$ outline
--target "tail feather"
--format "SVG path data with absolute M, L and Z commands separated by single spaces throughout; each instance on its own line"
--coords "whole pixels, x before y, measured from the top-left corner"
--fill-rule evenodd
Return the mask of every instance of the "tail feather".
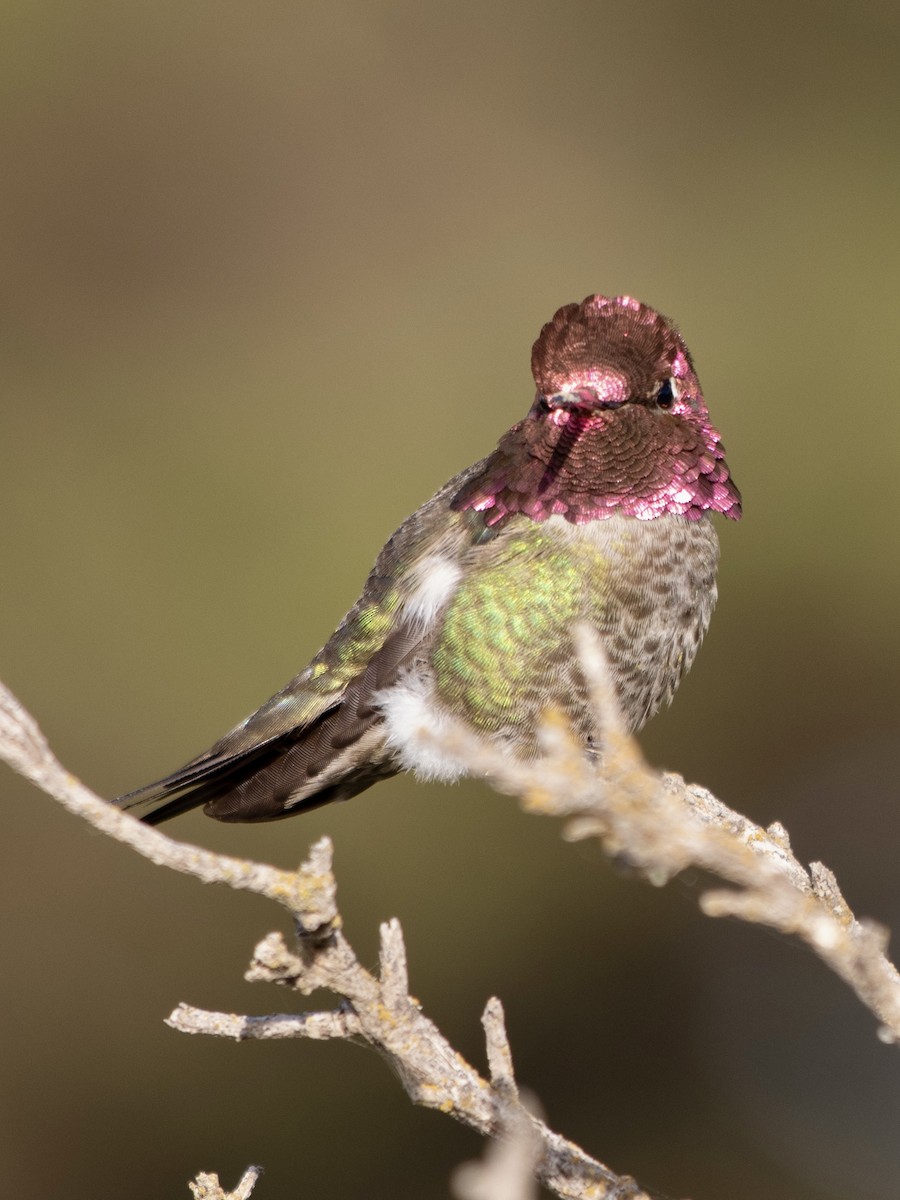
M 238 787 L 285 753 L 284 743 L 288 738 L 284 735 L 234 755 L 208 752 L 166 777 L 117 798 L 115 803 L 125 811 L 134 811 L 145 824 L 156 825 L 195 808 L 212 804 Z

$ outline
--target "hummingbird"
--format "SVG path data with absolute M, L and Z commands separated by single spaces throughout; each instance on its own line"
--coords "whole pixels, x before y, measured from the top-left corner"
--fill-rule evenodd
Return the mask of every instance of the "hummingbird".
M 528 414 L 505 433 L 492 453 L 454 477 L 398 527 L 381 551 L 358 599 L 319 653 L 280 691 L 203 753 L 169 776 L 116 800 L 152 825 L 196 807 L 222 821 L 249 822 L 282 818 L 355 795 L 402 770 L 413 770 L 419 778 L 454 781 L 467 770 L 439 745 L 441 728 L 455 719 L 510 753 L 527 759 L 539 754 L 537 731 L 547 709 L 561 710 L 588 754 L 593 753 L 594 721 L 574 647 L 573 630 L 586 621 L 602 641 L 625 724 L 634 731 L 671 699 L 705 635 L 717 597 L 718 536 L 710 516 L 741 517 L 741 499 L 726 462 L 719 432 L 712 425 L 689 351 L 672 321 L 632 297 L 593 295 L 558 309 L 532 346 L 531 364 L 537 392 Z

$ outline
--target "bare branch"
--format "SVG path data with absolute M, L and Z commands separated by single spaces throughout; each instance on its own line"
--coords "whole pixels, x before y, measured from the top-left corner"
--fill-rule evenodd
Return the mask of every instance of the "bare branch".
M 350 1039 L 360 1033 L 359 1020 L 351 1010 L 339 1008 L 330 1012 L 311 1012 L 295 1014 L 276 1014 L 265 1016 L 248 1016 L 207 1011 L 180 1003 L 166 1020 L 166 1024 L 179 1032 L 210 1035 L 232 1039 L 236 1041 L 302 1038 L 313 1040 Z
M 537 1192 L 534 1181 L 540 1146 L 533 1123 L 524 1107 L 510 1109 L 506 1130 L 500 1137 L 489 1145 L 482 1160 L 461 1165 L 454 1174 L 452 1182 L 454 1192 L 460 1200 L 536 1200 Z
M 487 1003 L 482 1018 L 482 1023 L 485 1033 L 487 1057 L 491 1084 L 495 1089 L 513 1101 L 519 1099 L 514 1077 L 512 1058 L 505 1025 L 505 1017 L 501 1001 L 493 996 Z
M 624 731 L 603 650 L 593 630 L 581 629 L 578 636 L 580 658 L 588 689 L 595 703 L 602 762 L 591 763 L 561 717 L 550 713 L 542 736 L 543 757 L 527 763 L 476 737 L 463 725 L 442 724 L 441 749 L 464 762 L 472 772 L 489 778 L 497 789 L 520 796 L 528 812 L 567 818 L 565 835 L 572 840 L 597 836 L 608 854 L 625 861 L 658 886 L 688 867 L 699 867 L 732 886 L 700 895 L 701 910 L 710 916 L 731 916 L 765 925 L 801 939 L 845 982 L 881 1023 L 879 1035 L 885 1042 L 900 1042 L 900 974 L 886 956 L 887 932 L 880 926 L 854 916 L 831 872 L 818 862 L 806 869 L 793 855 L 786 829 L 778 822 L 764 829 L 722 803 L 703 787 L 687 784 L 680 775 L 655 773 L 646 764 L 636 740 Z M 423 745 L 435 742 L 433 732 L 423 726 L 418 733 Z
M 376 977 L 362 966 L 342 932 L 328 838 L 319 841 L 296 873 L 231 858 L 173 841 L 99 799 L 59 765 L 32 719 L 0 684 L 0 756 L 75 813 L 158 864 L 274 899 L 294 916 L 298 948 L 290 950 L 280 934 L 271 934 L 257 946 L 246 978 L 280 984 L 306 995 L 324 987 L 342 999 L 331 1011 L 257 1017 L 206 1012 L 181 1005 L 168 1019 L 175 1029 L 238 1039 L 290 1037 L 359 1039 L 374 1047 L 392 1064 L 413 1102 L 443 1111 L 484 1134 L 519 1145 L 501 1172 L 511 1197 L 525 1196 L 520 1185 L 523 1154 L 544 1186 L 564 1197 L 646 1197 L 631 1179 L 617 1175 L 550 1130 L 520 1103 L 500 1001 L 490 1000 L 483 1015 L 490 1083 L 457 1054 L 409 995 L 406 953 L 398 921 L 381 926 L 380 974 Z M 799 936 L 845 981 L 883 1024 L 879 1034 L 887 1041 L 900 1041 L 900 976 L 885 955 L 886 931 L 853 915 L 831 872 L 819 863 L 807 869 L 793 856 L 787 832 L 777 822 L 765 830 L 724 805 L 703 788 L 650 770 L 621 719 L 602 649 L 592 632 L 579 632 L 579 649 L 585 680 L 597 709 L 600 761 L 589 760 L 561 717 L 550 714 L 541 735 L 541 757 L 526 763 L 482 741 L 462 725 L 442 728 L 441 747 L 503 791 L 519 794 L 527 811 L 565 818 L 567 838 L 599 837 L 608 853 L 627 862 L 658 886 L 689 866 L 702 868 L 730 886 L 708 890 L 700 898 L 701 909 L 710 916 L 731 915 Z M 465 1199 L 477 1200 L 494 1167 L 484 1166 L 458 1184 Z M 219 1188 L 214 1176 L 202 1176 L 195 1185 Z M 428 744 L 434 735 L 423 727 L 418 734 Z
M 314 853 L 300 872 L 288 872 L 269 866 L 210 852 L 196 846 L 175 841 L 95 795 L 57 761 L 32 717 L 0 682 L 0 757 L 67 809 L 107 835 L 126 844 L 153 863 L 193 876 L 205 883 L 224 883 L 235 889 L 254 892 L 280 903 L 309 931 L 327 925 L 336 912 L 332 899 L 318 884 L 320 864 L 330 876 L 330 847 L 323 848 L 318 858 Z
M 360 962 L 343 933 L 336 911 L 325 935 L 310 936 L 299 928 L 297 951 L 291 951 L 279 933 L 270 934 L 257 945 L 246 979 L 284 985 L 306 996 L 323 987 L 341 996 L 345 1002 L 334 1011 L 255 1018 L 208 1012 L 179 1005 L 167 1022 L 179 1030 L 238 1039 L 286 1037 L 354 1037 L 373 1047 L 390 1063 L 411 1099 L 421 1106 L 440 1110 L 489 1137 L 503 1137 L 524 1110 L 519 1102 L 500 1003 L 490 1000 L 484 1018 L 491 1083 L 484 1079 L 448 1042 L 408 994 L 406 952 L 399 921 L 394 920 L 381 925 L 380 976 L 373 975 Z M 629 1177 L 620 1177 L 530 1115 L 526 1116 L 536 1143 L 536 1176 L 558 1196 L 578 1198 L 646 1197 Z M 300 873 L 315 874 L 331 905 L 335 894 L 334 878 L 323 870 L 325 839 L 312 849 L 318 863 L 315 872 L 305 863 Z
M 248 1200 L 262 1172 L 261 1168 L 257 1166 L 250 1166 L 244 1173 L 236 1188 L 227 1194 L 220 1184 L 217 1174 L 201 1172 L 189 1186 L 195 1200 Z
M 499 1004 L 485 1017 L 489 1056 L 498 1086 L 492 1086 L 456 1052 L 408 994 L 406 952 L 399 923 L 391 920 L 381 927 L 380 978 L 364 969 L 342 932 L 331 865 L 332 851 L 329 838 L 320 839 L 296 873 L 209 852 L 175 841 L 102 800 L 61 767 L 34 722 L 12 695 L 0 684 L 0 756 L 71 811 L 158 864 L 193 875 L 204 882 L 219 882 L 266 896 L 287 908 L 294 916 L 298 950 L 290 951 L 280 933 L 270 934 L 257 945 L 246 979 L 281 984 L 306 995 L 324 987 L 343 998 L 343 1003 L 333 1011 L 259 1017 L 207 1012 L 181 1005 L 170 1016 L 167 1023 L 179 1030 L 238 1039 L 287 1037 L 356 1038 L 374 1047 L 391 1063 L 414 1103 L 443 1111 L 486 1136 L 505 1136 L 520 1108 Z M 538 1178 L 558 1196 L 596 1200 L 648 1200 L 631 1178 L 619 1176 L 534 1118 L 527 1116 L 535 1134 Z M 214 1175 L 201 1175 L 191 1186 L 202 1200 L 220 1200 L 226 1196 Z
M 399 921 L 396 918 L 380 926 L 381 949 L 379 958 L 382 993 L 386 1004 L 392 1011 L 403 1011 L 409 1003 L 408 992 L 408 972 L 405 945 Z

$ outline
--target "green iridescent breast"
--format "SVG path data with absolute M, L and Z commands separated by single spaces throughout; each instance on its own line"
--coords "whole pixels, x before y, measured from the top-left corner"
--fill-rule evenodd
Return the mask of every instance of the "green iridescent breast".
M 537 718 L 547 705 L 564 703 L 568 672 L 563 666 L 571 662 L 571 629 L 579 619 L 596 620 L 602 606 L 607 561 L 591 539 L 575 536 L 561 538 L 530 522 L 468 570 L 446 612 L 432 654 L 436 689 L 445 706 L 484 733 L 504 732 Z

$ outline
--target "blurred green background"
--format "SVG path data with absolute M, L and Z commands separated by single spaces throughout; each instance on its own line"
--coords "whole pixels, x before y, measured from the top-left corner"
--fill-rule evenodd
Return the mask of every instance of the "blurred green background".
M 900 14 L 888 0 L 620 5 L 609 0 L 436 5 L 387 0 L 7 2 L 0 12 L 2 114 L 2 606 L 0 674 L 37 716 L 63 762 L 102 794 L 114 795 L 164 773 L 204 747 L 300 669 L 349 605 L 385 536 L 450 475 L 485 453 L 531 403 L 530 343 L 557 306 L 595 291 L 631 293 L 675 316 L 688 340 L 747 505 L 741 525 L 724 524 L 719 611 L 703 653 L 675 703 L 641 738 L 652 762 L 683 771 L 759 821 L 784 820 L 800 857 L 827 861 L 858 911 L 898 927 L 900 575 L 897 562 Z M 844 987 L 801 948 L 760 931 L 701 917 L 694 876 L 659 891 L 617 872 L 592 845 L 564 845 L 557 829 L 475 782 L 451 789 L 398 779 L 345 804 L 267 828 L 224 827 L 193 813 L 171 832 L 209 846 L 293 866 L 323 831 L 333 835 L 346 930 L 366 961 L 375 961 L 377 922 L 398 915 L 407 933 L 413 990 L 451 1039 L 481 1065 L 479 1012 L 490 993 L 504 999 L 520 1080 L 539 1094 L 551 1124 L 642 1183 L 695 1200 L 895 1200 L 900 1188 L 900 1061 Z M 281 920 L 266 904 L 163 873 L 92 832 L 4 770 L 0 948 L 0 1177 L 16 1200 L 180 1197 L 195 1170 L 216 1169 L 230 1185 L 248 1162 L 266 1165 L 258 1197 L 446 1197 L 451 1165 L 480 1152 L 479 1139 L 441 1116 L 412 1109 L 377 1056 L 340 1044 L 235 1045 L 176 1036 L 161 1021 L 178 1000 L 235 1011 L 281 1011 L 291 998 L 241 981 L 252 944 Z

